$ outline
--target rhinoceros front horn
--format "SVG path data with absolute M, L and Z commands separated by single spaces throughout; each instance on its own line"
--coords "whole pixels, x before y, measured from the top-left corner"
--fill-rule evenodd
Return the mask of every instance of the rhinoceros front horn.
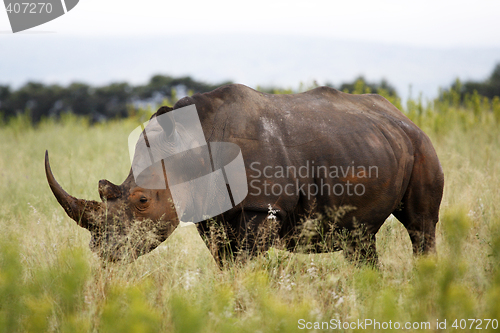
M 49 162 L 48 151 L 46 151 L 45 158 L 45 170 L 47 179 L 50 187 L 58 202 L 62 206 L 69 217 L 76 221 L 78 225 L 87 229 L 94 224 L 96 215 L 102 208 L 100 203 L 88 200 L 78 199 L 68 194 L 59 184 L 55 179 L 52 173 Z

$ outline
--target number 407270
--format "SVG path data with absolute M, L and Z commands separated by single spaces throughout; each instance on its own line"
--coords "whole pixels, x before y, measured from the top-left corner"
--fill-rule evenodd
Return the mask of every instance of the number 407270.
M 51 13 L 53 8 L 51 3 L 9 3 L 6 9 L 8 13 L 12 13 L 12 12 L 17 14 L 20 13 L 36 14 L 43 13 Z
M 462 320 L 455 319 L 455 320 L 452 325 L 453 328 L 458 329 L 487 329 L 491 327 L 493 329 L 497 329 L 498 327 L 498 320 L 496 319 L 460 319 Z

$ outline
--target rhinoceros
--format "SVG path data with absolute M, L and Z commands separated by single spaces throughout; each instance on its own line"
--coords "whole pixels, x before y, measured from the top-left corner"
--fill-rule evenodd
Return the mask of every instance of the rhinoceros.
M 242 202 L 215 217 L 196 223 L 197 229 L 218 262 L 224 259 L 247 258 L 278 245 L 289 251 L 304 249 L 309 252 L 343 250 L 347 258 L 356 258 L 376 264 L 375 235 L 391 213 L 403 224 L 408 232 L 415 254 L 435 252 L 435 232 L 444 185 L 444 175 L 436 153 L 428 136 L 386 99 L 376 94 L 352 95 L 327 87 L 319 87 L 303 93 L 284 95 L 267 94 L 242 85 L 232 84 L 204 93 L 182 98 L 172 107 L 162 106 L 150 119 L 195 104 L 206 141 L 234 143 L 241 149 L 249 192 Z M 151 251 L 168 238 L 180 222 L 169 188 L 149 189 L 138 185 L 132 171 L 120 186 L 105 180 L 99 180 L 98 189 L 102 202 L 78 199 L 66 193 L 53 176 L 46 151 L 45 162 L 46 176 L 52 192 L 69 217 L 91 233 L 90 249 L 109 261 L 132 260 Z M 165 135 L 182 134 L 183 128 L 171 127 Z

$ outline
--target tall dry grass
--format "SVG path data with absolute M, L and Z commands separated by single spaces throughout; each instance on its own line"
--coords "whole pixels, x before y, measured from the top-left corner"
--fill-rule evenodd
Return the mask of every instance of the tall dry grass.
M 445 174 L 445 189 L 437 235 L 437 256 L 413 258 L 407 232 L 395 218 L 389 218 L 376 236 L 381 268 L 356 266 L 344 259 L 341 253 L 315 255 L 293 254 L 272 249 L 262 256 L 243 264 L 233 265 L 220 272 L 194 227 L 180 228 L 157 249 L 133 263 L 104 265 L 88 250 L 89 234 L 67 217 L 51 193 L 44 176 L 43 159 L 45 149 L 49 150 L 53 172 L 66 190 L 78 197 L 98 200 L 97 181 L 104 178 L 120 184 L 129 172 L 127 136 L 138 123 L 137 118 L 90 126 L 84 119 L 68 116 L 60 121 L 46 120 L 34 128 L 21 115 L 0 128 L 0 332 L 285 332 L 304 331 L 319 324 L 317 331 L 333 331 L 331 323 L 375 320 L 381 323 L 430 323 L 430 329 L 410 329 L 406 331 L 437 331 L 437 320 L 442 324 L 446 320 L 447 330 L 454 331 L 453 324 L 465 318 L 468 332 L 480 327 L 485 331 L 487 319 L 500 320 L 500 218 L 498 205 L 500 198 L 500 102 L 470 96 L 463 107 L 453 91 L 430 103 L 410 99 L 404 110 L 431 137 L 440 158 Z M 372 325 L 362 331 L 379 330 Z M 492 330 L 494 323 L 490 321 L 487 331 Z

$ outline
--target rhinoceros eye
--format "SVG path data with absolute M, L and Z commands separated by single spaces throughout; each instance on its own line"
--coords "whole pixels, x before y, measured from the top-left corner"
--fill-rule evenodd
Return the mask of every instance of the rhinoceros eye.
M 141 203 L 145 203 L 149 200 L 144 196 L 143 195 L 140 199 L 140 200 Z

